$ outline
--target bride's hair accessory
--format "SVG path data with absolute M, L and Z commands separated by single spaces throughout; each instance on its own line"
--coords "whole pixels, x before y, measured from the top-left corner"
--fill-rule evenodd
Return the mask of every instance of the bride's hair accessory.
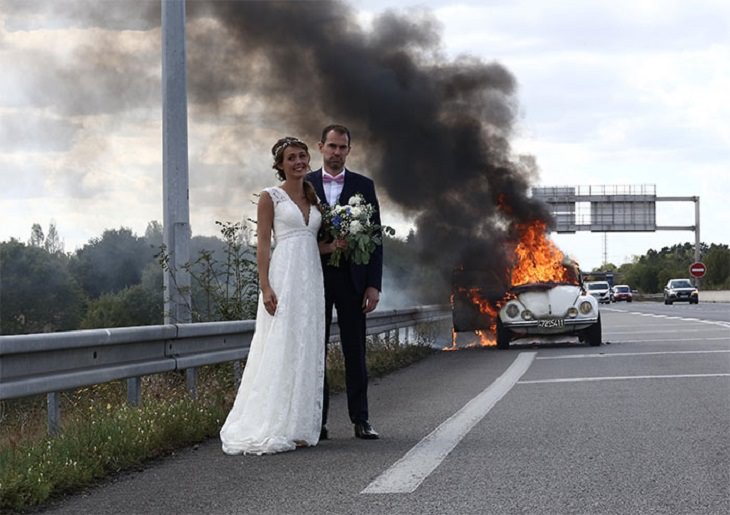
M 308 151 L 307 145 L 302 141 L 295 137 L 284 137 L 277 141 L 277 142 L 272 148 L 272 154 L 276 159 L 282 151 L 293 144 L 294 145 Z

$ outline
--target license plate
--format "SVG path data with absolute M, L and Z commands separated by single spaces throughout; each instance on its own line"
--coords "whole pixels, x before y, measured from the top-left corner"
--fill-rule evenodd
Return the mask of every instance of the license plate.
M 543 328 L 564 328 L 564 319 L 548 319 L 546 320 L 538 320 L 538 327 Z

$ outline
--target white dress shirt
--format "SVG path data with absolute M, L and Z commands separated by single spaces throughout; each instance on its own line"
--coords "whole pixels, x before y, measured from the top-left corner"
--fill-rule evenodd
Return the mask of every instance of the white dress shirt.
M 323 182 L 323 188 L 329 205 L 335 205 L 338 201 L 344 186 L 344 182 Z M 323 177 L 328 174 L 323 167 L 322 171 Z M 338 175 L 342 174 L 344 176 L 347 170 L 343 169 Z

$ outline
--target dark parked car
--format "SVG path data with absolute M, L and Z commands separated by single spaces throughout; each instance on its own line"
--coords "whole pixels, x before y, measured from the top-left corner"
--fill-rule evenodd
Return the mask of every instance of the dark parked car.
M 633 298 L 631 288 L 627 285 L 617 285 L 613 287 L 613 301 L 617 302 L 621 301 L 632 302 Z
M 699 300 L 698 292 L 697 288 L 692 285 L 690 279 L 670 279 L 664 289 L 664 303 L 670 305 L 674 302 L 683 301 L 692 304 L 697 304 Z

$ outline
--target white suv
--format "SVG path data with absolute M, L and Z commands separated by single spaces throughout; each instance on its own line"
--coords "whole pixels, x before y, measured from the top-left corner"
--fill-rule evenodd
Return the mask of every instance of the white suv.
M 608 282 L 604 281 L 596 281 L 592 282 L 587 282 L 585 285 L 588 293 L 593 296 L 597 299 L 599 303 L 605 303 L 610 304 L 612 299 L 611 298 L 611 288 Z

